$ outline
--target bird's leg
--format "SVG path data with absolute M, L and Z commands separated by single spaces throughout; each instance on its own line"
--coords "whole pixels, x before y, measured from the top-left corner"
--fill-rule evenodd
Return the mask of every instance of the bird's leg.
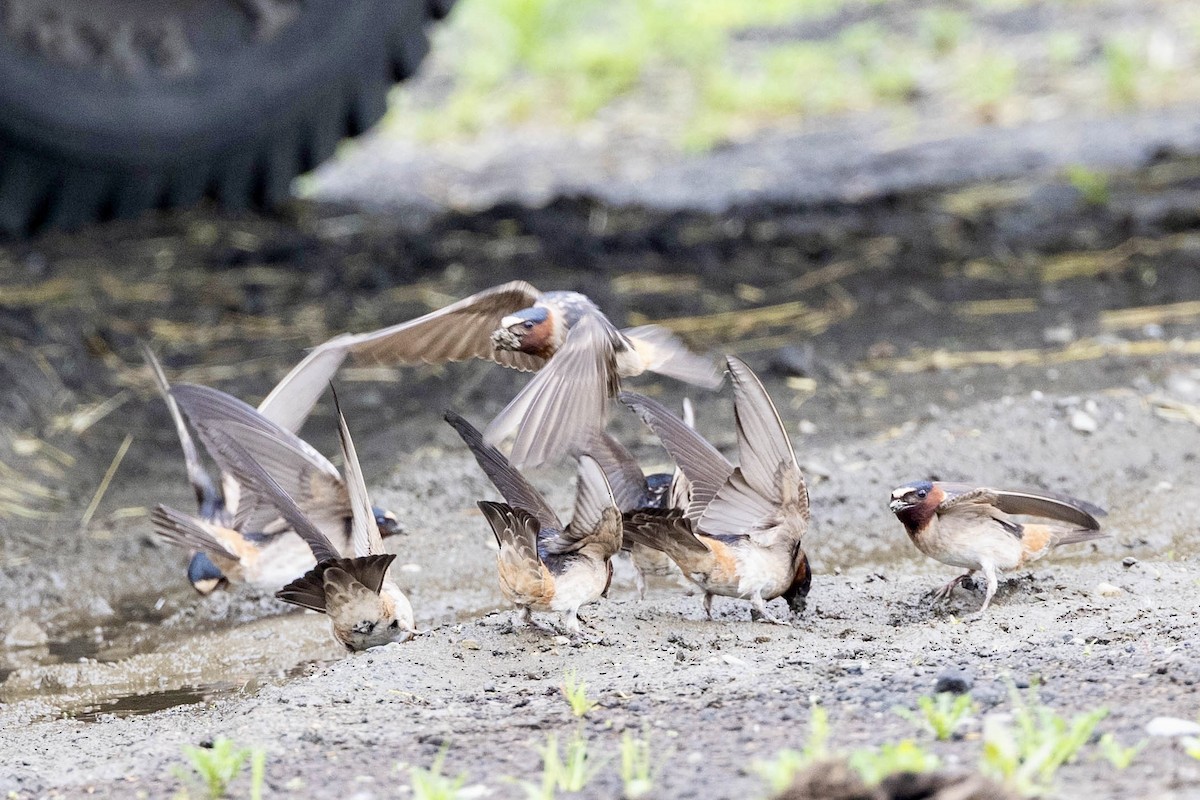
M 703 601 L 703 607 L 708 619 L 712 620 L 712 604 L 714 595 L 712 593 L 706 592 Z
M 933 594 L 933 599 L 935 603 L 948 599 L 953 589 L 964 581 L 972 576 L 975 570 L 972 569 L 957 577 L 938 589 Z
M 982 568 L 986 578 L 987 584 L 985 598 L 983 604 L 975 615 L 976 618 L 981 617 L 988 607 L 996 592 L 998 587 L 998 578 L 997 571 L 994 565 L 990 564 L 984 564 Z
M 630 560 L 634 570 L 634 578 L 638 596 L 638 602 L 644 601 L 647 586 L 643 571 L 632 556 Z
M 762 598 L 761 593 L 757 592 L 752 596 L 752 617 L 757 612 L 759 619 L 775 625 L 790 626 L 790 622 L 778 619 L 766 609 L 766 601 Z
M 577 608 L 571 608 L 564 616 L 564 626 L 567 631 L 574 635 L 580 634 L 582 630 Z

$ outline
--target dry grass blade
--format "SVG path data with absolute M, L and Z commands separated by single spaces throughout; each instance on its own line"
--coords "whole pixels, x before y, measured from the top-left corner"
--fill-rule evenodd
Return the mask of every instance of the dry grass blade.
M 1200 301 L 1187 301 L 1172 304 L 1136 307 L 1101 312 L 1100 320 L 1103 327 L 1112 330 L 1119 329 L 1140 328 L 1146 325 L 1190 321 L 1200 317 Z
M 955 312 L 961 316 L 974 317 L 1032 313 L 1038 310 L 1037 300 L 1033 298 L 1009 298 L 1007 299 L 979 300 L 960 303 L 954 307 Z
M 133 440 L 133 434 L 129 433 L 125 438 L 116 453 L 102 480 L 80 520 L 80 526 L 85 527 L 89 524 L 97 508 L 107 491 L 112 479 L 123 460 Z
M 1042 264 L 1040 271 L 1041 281 L 1051 283 L 1079 277 L 1092 277 L 1123 269 L 1133 257 L 1157 258 L 1168 252 L 1195 246 L 1200 238 L 1195 234 L 1177 234 L 1163 239 L 1132 238 L 1113 248 L 1102 251 L 1068 253 L 1052 258 Z
M 919 351 L 910 356 L 892 359 L 870 359 L 863 365 L 869 370 L 886 372 L 911 373 L 933 370 L 947 370 L 978 366 L 992 366 L 1006 368 L 1027 365 L 1052 365 L 1114 357 L 1131 358 L 1155 356 L 1170 353 L 1186 355 L 1200 354 L 1200 340 L 1167 341 L 1153 340 L 1130 342 L 1116 342 L 1093 339 L 1082 339 L 1058 349 L 1030 349 L 952 352 L 944 350 Z
M 70 414 L 57 418 L 51 426 L 51 431 L 56 433 L 67 430 L 76 435 L 82 434 L 98 422 L 119 408 L 130 398 L 131 394 L 128 390 L 123 390 L 115 395 L 99 403 L 80 407 Z
M 1200 405 L 1192 404 L 1159 395 L 1152 395 L 1147 398 L 1156 416 L 1166 420 L 1187 422 L 1200 427 Z

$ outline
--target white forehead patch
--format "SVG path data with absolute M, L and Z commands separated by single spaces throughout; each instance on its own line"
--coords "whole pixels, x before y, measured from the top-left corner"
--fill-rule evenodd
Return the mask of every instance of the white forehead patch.
M 500 327 L 507 328 L 523 323 L 526 320 L 517 316 L 511 315 L 505 317 L 501 320 Z
M 894 489 L 891 494 L 892 499 L 901 499 L 912 491 L 911 487 L 899 487 L 901 488 Z

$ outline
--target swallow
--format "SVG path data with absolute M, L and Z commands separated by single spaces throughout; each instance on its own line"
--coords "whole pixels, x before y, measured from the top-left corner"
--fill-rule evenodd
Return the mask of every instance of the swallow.
M 180 406 L 222 473 L 221 513 L 196 518 L 160 504 L 150 516 L 156 533 L 165 540 L 195 552 L 188 571 L 194 587 L 216 574 L 233 581 L 273 591 L 314 565 L 311 549 L 279 514 L 273 501 L 237 479 L 233 463 L 218 443 L 232 436 L 260 462 L 270 464 L 293 497 L 300 498 L 307 519 L 317 524 L 340 552 L 350 552 L 352 545 L 352 504 L 348 486 L 332 463 L 296 435 L 278 425 L 247 404 L 219 390 L 184 383 L 169 389 L 170 406 Z M 392 533 L 399 530 L 393 513 L 374 508 L 376 526 Z
M 596 459 L 609 482 L 617 505 L 622 514 L 623 521 L 630 519 L 635 512 L 646 510 L 658 510 L 677 507 L 671 504 L 674 497 L 682 495 L 677 483 L 685 480 L 678 468 L 672 473 L 644 473 L 631 452 L 607 432 L 599 432 L 586 447 L 586 452 Z M 628 540 L 623 540 L 622 554 L 627 555 L 634 570 L 635 582 L 639 600 L 644 599 L 646 589 L 645 574 L 667 575 L 675 571 L 673 563 L 665 554 Z
M 1039 559 L 1058 546 L 1095 540 L 1105 536 L 1096 517 L 1106 515 L 1105 511 L 1089 503 L 1068 496 L 1036 491 L 1007 491 L 946 482 L 919 481 L 893 489 L 889 508 L 903 524 L 911 541 L 924 554 L 945 564 L 966 568 L 967 572 L 951 581 L 935 593 L 936 601 L 948 597 L 954 587 L 977 571 L 983 572 L 987 582 L 985 598 L 977 614 L 982 614 L 988 607 L 998 587 L 998 572 L 1015 569 Z M 1048 519 L 1064 524 L 1020 523 L 1009 515 L 1023 515 Z
M 580 606 L 599 600 L 611 581 L 612 568 L 610 560 L 621 548 L 622 534 L 621 513 L 602 469 L 593 457 L 581 453 L 578 458 L 578 478 L 572 523 L 564 525 L 539 492 L 520 474 L 497 448 L 486 443 L 482 434 L 458 414 L 447 410 L 445 419 L 458 432 L 506 503 L 479 501 L 478 505 L 491 528 L 498 544 L 497 567 L 502 595 L 519 609 L 523 623 L 533 625 L 532 611 L 556 611 L 562 613 L 566 629 L 575 635 L 581 632 Z
M 155 379 L 157 387 L 169 411 L 183 451 L 188 479 L 196 498 L 199 519 L 206 523 L 228 527 L 232 518 L 225 505 L 223 493 L 203 464 L 177 403 L 170 394 L 170 386 L 161 363 L 145 342 L 139 342 L 144 357 Z M 228 578 L 203 550 L 192 550 L 187 569 L 188 580 L 199 594 L 207 595 L 228 584 Z
M 231 431 L 223 430 L 215 433 L 213 446 L 227 458 L 232 472 L 271 501 L 279 512 L 311 550 L 316 566 L 278 591 L 275 596 L 285 602 L 327 614 L 334 637 L 350 651 L 360 651 L 396 642 L 406 642 L 418 633 L 411 604 L 389 573 L 396 555 L 386 552 L 350 432 L 334 393 L 334 400 L 339 422 L 339 435 L 352 514 L 352 557 L 344 557 L 300 505 L 243 444 L 244 440 Z
M 760 380 L 743 361 L 731 356 L 727 360 L 733 385 L 739 461 L 735 467 L 716 448 L 656 400 L 625 391 L 619 396 L 657 435 L 690 484 L 687 504 L 681 509 L 636 511 L 625 523 L 625 538 L 667 554 L 680 568 L 684 575 L 704 591 L 704 610 L 711 619 L 711 603 L 715 595 L 750 599 L 753 605 L 753 616 L 777 624 L 788 624 L 767 611 L 766 602 L 782 596 L 795 614 L 802 610 L 811 585 L 811 573 L 802 542 L 811 522 L 807 487 L 783 423 Z
M 710 361 L 691 352 L 667 329 L 652 325 L 619 330 L 586 295 L 568 291 L 541 292 L 525 281 L 514 281 L 485 290 L 416 319 L 371 332 L 337 336 L 314 349 L 275 391 L 308 397 L 318 375 L 327 380 L 349 354 L 357 361 L 390 365 L 435 364 L 472 359 L 488 359 L 508 368 L 538 373 L 485 429 L 486 442 L 497 446 L 512 438 L 510 461 L 518 468 L 535 467 L 577 450 L 588 432 L 602 429 L 613 398 L 620 389 L 620 380 L 650 371 L 716 390 L 723 380 Z
M 247 508 L 253 508 L 254 498 L 245 498 L 241 517 L 237 513 L 243 490 L 227 471 L 222 471 L 218 483 L 205 468 L 160 362 L 146 343 L 140 342 L 141 349 L 170 414 L 183 450 L 188 479 L 197 498 L 198 520 L 206 525 L 184 524 L 179 512 L 157 517 L 171 541 L 182 545 L 187 537 L 200 536 L 206 547 L 192 552 L 187 571 L 189 581 L 200 595 L 206 595 L 230 582 L 213 560 L 213 552 L 222 563 L 229 564 L 230 548 L 235 556 L 235 582 L 247 582 L 260 588 L 276 588 L 280 569 L 286 580 L 303 571 L 308 548 L 296 548 L 297 541 L 280 548 L 271 536 L 281 530 L 280 521 L 260 520 L 263 530 L 256 530 Z M 309 389 L 315 366 L 320 373 L 321 362 L 307 359 L 286 377 L 258 407 L 257 412 L 269 424 L 292 435 L 304 424 L 319 396 Z M 402 530 L 393 512 L 379 510 L 377 520 L 385 536 L 399 534 Z M 271 544 L 271 554 L 261 554 L 255 550 Z M 287 563 L 299 564 L 300 569 L 293 573 Z M 229 547 L 213 548 L 213 539 Z M 258 566 L 260 562 L 270 565 L 265 571 Z

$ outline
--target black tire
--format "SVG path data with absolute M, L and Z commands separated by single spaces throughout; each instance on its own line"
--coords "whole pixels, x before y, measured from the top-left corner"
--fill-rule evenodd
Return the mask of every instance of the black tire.
M 208 196 L 230 210 L 271 207 L 286 198 L 291 180 L 331 156 L 340 139 L 362 133 L 382 116 L 391 84 L 412 75 L 428 50 L 427 23 L 446 14 L 454 0 L 149 0 L 145 3 L 101 4 L 91 0 L 44 0 L 35 11 L 18 11 L 24 4 L 0 0 L 0 232 L 20 236 L 48 227 L 71 228 L 94 221 L 135 216 L 149 209 L 186 206 Z

